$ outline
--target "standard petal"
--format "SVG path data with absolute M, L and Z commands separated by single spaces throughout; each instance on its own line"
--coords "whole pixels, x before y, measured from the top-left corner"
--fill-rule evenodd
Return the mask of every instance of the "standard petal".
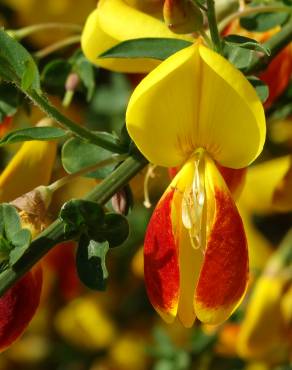
M 146 232 L 144 244 L 144 270 L 145 282 L 148 296 L 153 306 L 166 322 L 173 322 L 176 316 L 178 304 L 180 278 L 179 277 L 178 242 L 176 239 L 173 229 L 171 213 L 172 211 L 172 201 L 175 193 L 175 189 L 169 188 L 156 206 Z
M 53 141 L 31 141 L 24 143 L 9 163 L 0 176 L 0 201 L 3 202 L 11 201 L 16 198 L 40 185 L 47 185 L 50 179 L 52 170 L 54 164 L 56 153 L 57 143 Z
M 245 77 L 220 55 L 197 43 L 176 53 L 163 62 L 144 79 L 135 90 L 129 102 L 126 119 L 129 134 L 146 157 L 152 162 L 159 165 L 170 167 L 181 165 L 197 148 L 202 147 L 221 165 L 233 168 L 241 168 L 246 166 L 258 156 L 262 149 L 265 138 L 265 122 L 264 111 L 255 91 Z
M 221 176 L 212 160 L 207 157 L 205 172 L 206 183 L 207 217 L 206 223 L 210 230 L 207 230 L 206 245 L 204 260 L 196 290 L 194 302 L 196 316 L 203 322 L 210 324 L 218 324 L 227 319 L 237 306 L 242 298 L 245 291 L 248 279 L 248 257 L 247 244 L 242 221 L 230 193 L 227 188 Z
M 99 2 L 97 9 L 92 12 L 88 18 L 82 34 L 82 48 L 87 58 L 93 63 L 99 66 L 118 72 L 126 72 L 145 73 L 150 71 L 162 62 L 158 60 L 138 58 L 132 59 L 117 58 L 113 59 L 103 59 L 97 57 L 102 53 L 123 41 L 137 38 L 154 37 L 179 38 L 192 40 L 192 38 L 187 36 L 179 36 L 171 32 L 163 22 L 153 16 L 132 7 L 122 0 L 103 0 Z
M 12 344 L 17 339 L 18 339 L 25 329 L 34 315 L 39 303 L 41 293 L 42 281 L 42 271 L 40 267 L 37 267 L 28 273 L 3 295 L 0 299 L 0 351 L 2 351 Z

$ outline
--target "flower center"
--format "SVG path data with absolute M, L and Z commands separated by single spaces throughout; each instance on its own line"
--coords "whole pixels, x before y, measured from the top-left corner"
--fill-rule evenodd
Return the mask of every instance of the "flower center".
M 196 249 L 203 249 L 203 226 L 202 228 L 205 200 L 205 178 L 204 174 L 205 170 L 205 165 L 204 150 L 200 149 L 195 152 L 193 160 L 194 160 L 194 173 L 192 183 L 188 186 L 186 188 L 183 195 L 182 206 L 182 220 L 184 227 L 188 230 L 192 246 Z

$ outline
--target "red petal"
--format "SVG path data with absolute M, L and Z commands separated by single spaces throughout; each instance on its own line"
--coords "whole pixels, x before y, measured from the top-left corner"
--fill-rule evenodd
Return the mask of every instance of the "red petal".
M 14 342 L 22 334 L 34 315 L 39 303 L 40 299 L 42 283 L 42 271 L 40 267 L 37 267 L 29 272 L 11 288 L 0 298 L 0 350 L 2 351 Z
M 179 272 L 177 244 L 173 232 L 171 218 L 171 206 L 175 190 L 170 188 L 165 194 L 158 204 L 153 214 L 147 229 L 144 246 L 144 270 L 146 287 L 149 298 L 153 305 L 166 321 L 172 321 L 176 315 L 179 292 Z
M 212 194 L 207 194 L 210 203 L 211 196 L 214 197 L 215 212 L 208 239 L 207 244 L 204 261 L 196 290 L 195 303 L 195 310 L 198 317 L 201 321 L 208 323 L 217 324 L 225 320 L 237 306 L 245 291 L 248 279 L 248 255 L 247 244 L 242 221 L 234 202 L 220 175 L 214 165 L 212 177 L 215 173 L 214 184 L 212 187 Z

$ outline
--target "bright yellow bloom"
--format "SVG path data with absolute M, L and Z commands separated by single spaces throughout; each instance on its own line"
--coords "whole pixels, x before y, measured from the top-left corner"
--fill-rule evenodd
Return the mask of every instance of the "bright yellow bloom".
M 246 288 L 248 266 L 246 241 L 242 222 L 231 195 L 215 163 L 236 169 L 248 166 L 261 152 L 265 138 L 265 121 L 263 108 L 253 88 L 240 72 L 221 56 L 199 44 L 195 44 L 169 57 L 145 78 L 135 90 L 129 102 L 126 118 L 128 131 L 137 146 L 151 163 L 168 167 L 182 167 L 159 202 L 152 216 L 146 235 L 144 246 L 144 268 L 147 290 L 151 301 L 155 308 L 167 322 L 172 322 L 177 315 L 186 327 L 192 326 L 196 316 L 205 323 L 217 324 L 225 320 L 233 311 L 240 301 Z
M 55 160 L 57 145 L 56 141 L 30 141 L 24 143 L 8 164 L 0 176 L 0 202 L 8 202 L 13 200 L 21 195 L 30 191 L 40 185 L 47 185 L 50 180 L 51 174 Z
M 180 38 L 194 40 L 189 36 L 184 36 L 178 35 L 169 30 L 162 20 L 162 8 L 163 4 L 160 0 L 154 1 L 139 1 L 135 2 L 123 0 L 100 0 L 97 7 L 88 18 L 83 31 L 81 43 L 83 51 L 88 59 L 93 63 L 99 66 L 118 72 L 127 72 L 144 73 L 148 72 L 157 66 L 162 61 L 151 59 L 107 59 L 101 59 L 97 57 L 102 53 L 123 41 L 132 39 L 149 37 Z

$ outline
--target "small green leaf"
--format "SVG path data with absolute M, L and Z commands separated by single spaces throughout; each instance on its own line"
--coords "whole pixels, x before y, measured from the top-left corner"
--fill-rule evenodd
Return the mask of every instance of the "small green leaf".
M 191 45 L 193 43 L 188 41 L 172 38 L 141 38 L 139 39 L 134 39 L 125 41 L 113 47 L 97 57 L 102 58 L 150 58 L 154 59 L 163 60 L 167 58 L 178 51 Z
M 87 167 L 95 165 L 99 162 L 111 157 L 112 153 L 96 145 L 83 141 L 78 138 L 72 138 L 67 141 L 64 145 L 62 149 L 62 163 L 65 170 L 69 173 L 74 173 L 79 171 Z M 112 172 L 116 165 L 117 164 L 111 164 L 107 166 L 99 169 L 85 175 L 88 177 L 102 179 Z
M 271 53 L 270 49 L 261 44 L 255 40 L 251 38 L 239 35 L 229 35 L 224 38 L 224 41 L 228 43 L 229 45 L 238 46 L 245 49 L 262 52 L 267 55 L 269 56 Z
M 259 98 L 263 104 L 267 99 L 269 95 L 269 88 L 265 83 L 255 76 L 248 76 L 247 78 L 252 85 L 255 89 Z
M 240 19 L 240 25 L 244 28 L 250 31 L 259 32 L 264 32 L 273 28 L 279 25 L 283 25 L 287 21 L 290 14 L 283 8 L 283 12 L 272 12 L 270 13 L 266 12 L 258 13 L 247 16 Z
M 50 62 L 46 65 L 42 71 L 41 75 L 41 79 L 42 83 L 50 92 L 58 94 L 63 95 L 65 91 L 65 85 L 67 78 L 71 71 L 71 65 L 67 60 L 58 59 Z M 58 76 L 58 78 L 55 77 Z
M 245 71 L 249 67 L 253 60 L 254 56 L 254 52 L 251 50 L 232 45 L 225 42 L 224 46 L 223 51 L 225 58 L 229 60 L 236 68 L 242 71 Z
M 12 243 L 14 247 L 11 251 L 9 257 L 9 261 L 12 265 L 16 263 L 19 259 L 25 252 L 29 246 L 31 242 L 31 234 L 29 230 L 27 229 L 23 229 L 21 230 L 12 236 L 11 240 L 11 244 Z
M 1 204 L 0 205 L 0 234 L 2 234 L 8 241 L 12 241 L 13 239 L 14 234 L 18 233 L 21 229 L 21 225 L 20 218 L 15 207 L 12 206 L 7 203 L 3 203 Z
M 80 279 L 85 285 L 91 289 L 98 290 L 105 290 L 108 277 L 108 272 L 106 266 L 106 255 L 109 249 L 109 245 L 108 242 L 98 243 L 96 241 L 90 240 L 90 242 L 85 236 L 81 237 L 77 251 L 76 260 L 77 271 Z
M 85 57 L 81 50 L 78 50 L 69 61 L 72 63 L 72 71 L 78 74 L 79 77 L 87 91 L 87 101 L 90 101 L 92 99 L 95 88 L 95 81 L 94 68 L 92 64 Z
M 22 90 L 26 91 L 30 88 L 33 83 L 35 75 L 35 65 L 33 60 L 31 59 L 30 59 L 25 62 L 26 68 L 22 77 L 21 82 L 21 86 Z
M 1 123 L 6 116 L 11 116 L 15 114 L 20 103 L 20 94 L 19 90 L 13 85 L 4 82 L 0 84 L 0 121 Z
M 98 227 L 103 224 L 104 220 L 104 213 L 102 207 L 97 203 L 85 200 L 75 200 L 73 199 L 64 204 L 60 212 L 60 217 L 66 224 L 68 232 L 74 232 L 83 231 L 88 232 L 89 229 L 94 229 Z
M 122 215 L 114 213 L 107 213 L 105 216 L 104 222 L 101 227 L 97 227 L 91 230 L 90 237 L 98 241 L 108 241 L 110 246 L 111 247 L 115 247 L 120 245 L 128 238 L 129 232 L 129 225 L 127 219 Z
M 40 80 L 38 70 L 36 65 L 32 57 L 28 51 L 19 43 L 15 39 L 11 37 L 2 29 L 0 29 L 0 76 L 5 80 L 16 83 L 18 86 L 24 90 L 30 89 L 40 91 Z
M 36 140 L 40 140 L 44 141 L 49 140 L 54 140 L 62 138 L 67 135 L 66 131 L 59 128 L 51 127 L 35 127 L 31 128 L 22 129 L 15 131 L 9 133 L 0 140 L 0 146 L 13 143 L 27 141 Z

